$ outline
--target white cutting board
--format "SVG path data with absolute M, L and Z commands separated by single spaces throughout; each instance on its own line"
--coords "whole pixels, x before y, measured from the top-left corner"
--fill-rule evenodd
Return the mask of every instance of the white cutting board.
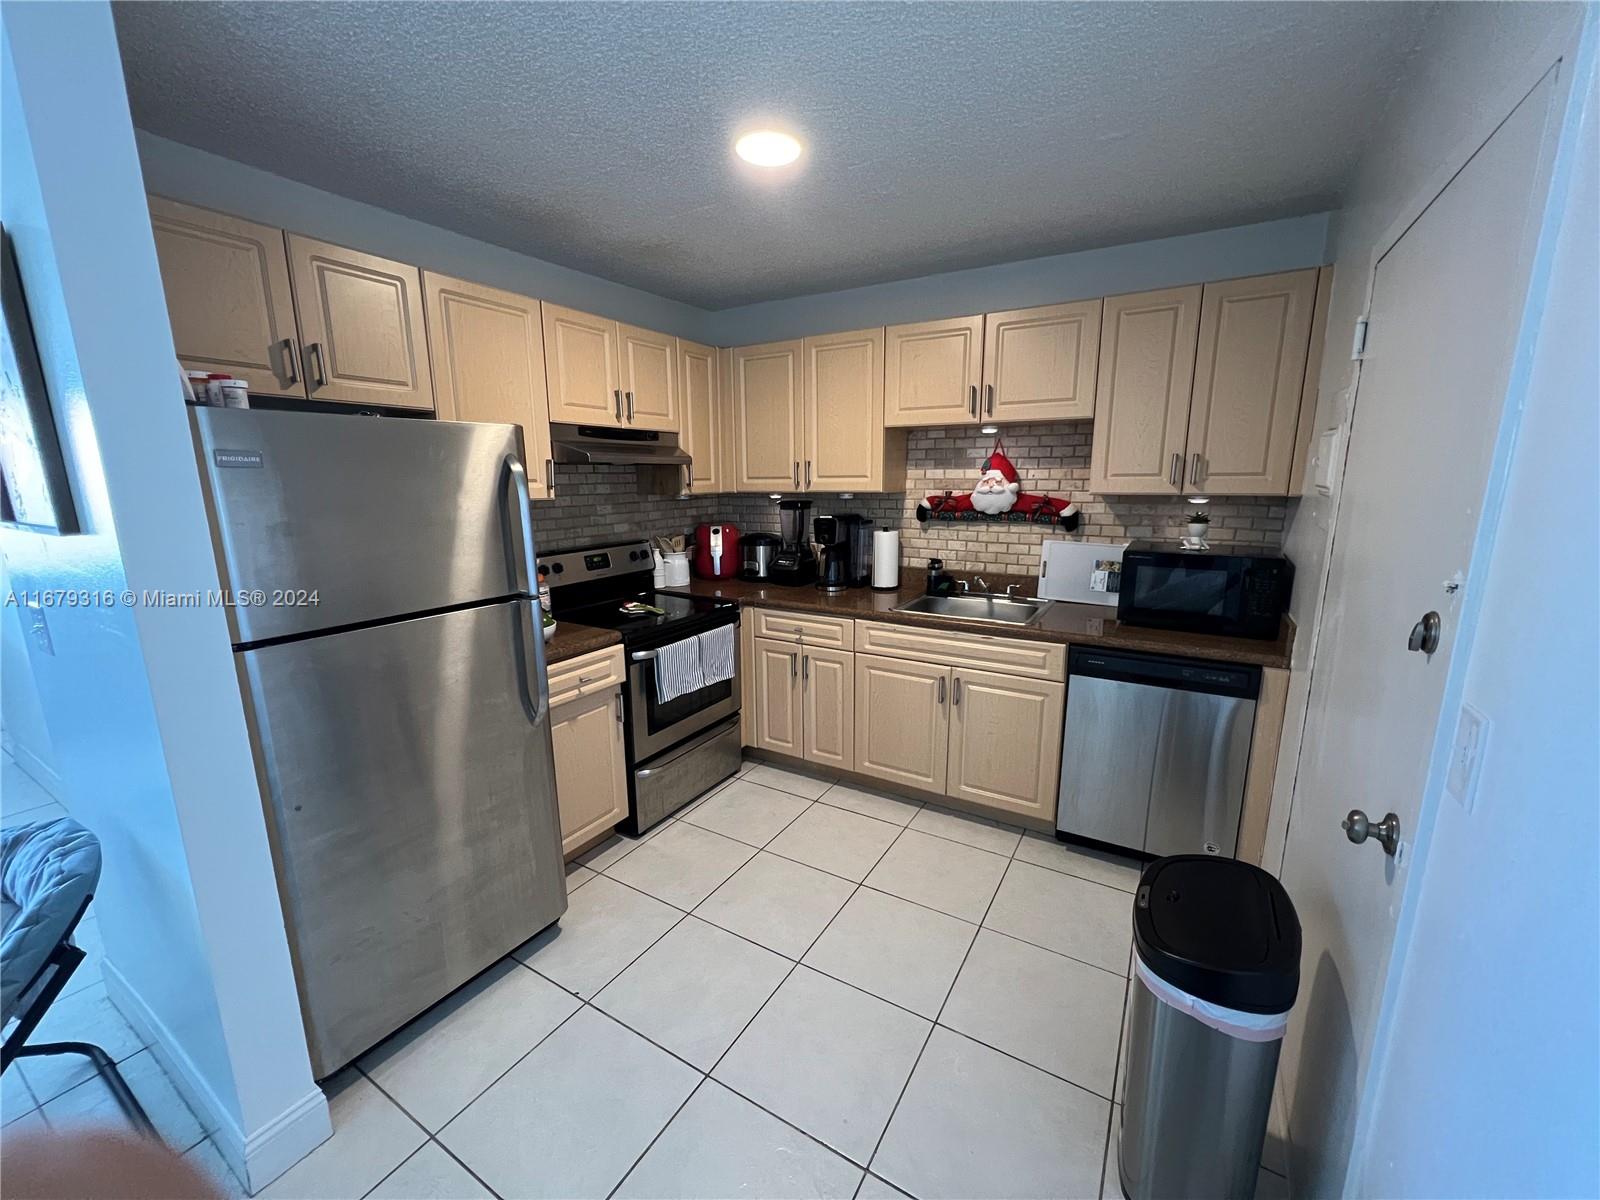
M 1038 594 L 1041 598 L 1116 607 L 1118 594 L 1105 587 L 1116 587 L 1116 579 L 1098 575 L 1105 563 L 1120 564 L 1129 543 L 1098 543 L 1061 540 L 1045 540 L 1041 545 Z

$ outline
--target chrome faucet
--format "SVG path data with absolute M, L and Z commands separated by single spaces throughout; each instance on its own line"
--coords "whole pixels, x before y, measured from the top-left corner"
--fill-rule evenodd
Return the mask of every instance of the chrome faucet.
M 1020 584 L 1014 583 L 1010 583 L 1005 586 L 1004 594 L 1007 599 L 1014 598 L 1020 595 L 1022 589 Z
M 974 575 L 971 582 L 977 585 L 979 590 L 986 593 L 989 591 L 989 586 L 986 580 L 980 575 Z

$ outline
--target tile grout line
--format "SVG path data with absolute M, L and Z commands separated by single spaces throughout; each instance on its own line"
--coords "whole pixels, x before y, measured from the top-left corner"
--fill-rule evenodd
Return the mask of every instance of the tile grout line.
M 423 1132 L 425 1141 L 406 1156 L 362 1195 L 363 1199 L 372 1193 L 430 1143 L 435 1144 L 493 1196 L 500 1200 L 500 1194 L 483 1179 L 431 1131 L 395 1097 L 373 1078 L 365 1068 L 356 1063 L 354 1068 L 375 1090 L 392 1104 Z M 441 1126 L 441 1131 L 478 1099 L 502 1077 L 528 1056 L 524 1054 L 471 1101 Z M 526 1053 L 530 1053 L 556 1030 L 552 1030 Z M 554 1028 L 558 1029 L 575 1013 L 570 1015 Z

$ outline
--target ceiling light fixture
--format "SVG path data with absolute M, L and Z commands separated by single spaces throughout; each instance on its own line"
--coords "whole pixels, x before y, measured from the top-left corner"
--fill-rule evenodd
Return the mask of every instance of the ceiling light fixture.
M 775 130 L 758 130 L 744 134 L 735 142 L 735 150 L 739 157 L 754 165 L 765 167 L 777 167 L 787 165 L 798 159 L 802 152 L 801 144 L 793 135 Z

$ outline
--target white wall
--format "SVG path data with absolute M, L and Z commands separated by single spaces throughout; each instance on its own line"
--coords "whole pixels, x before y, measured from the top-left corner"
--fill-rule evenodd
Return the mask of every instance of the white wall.
M 702 342 L 710 339 L 709 314 L 702 309 L 483 242 L 138 130 L 138 150 L 149 192 L 215 209 L 472 281 L 535 297 Z
M 220 609 L 132 607 L 118 603 L 47 611 L 54 653 L 29 652 L 70 810 L 102 839 L 105 867 L 96 907 L 105 944 L 107 989 L 132 1022 L 157 1040 L 155 1050 L 239 1167 L 249 1146 L 251 1185 L 259 1186 L 328 1134 L 326 1103 L 312 1083 L 287 943 L 224 616 Z M 0 530 L 8 576 L 15 587 L 204 591 L 218 582 L 165 309 L 110 10 L 105 3 L 4 6 L 0 216 L 13 239 L 85 534 L 63 538 Z
M 39 700 L 24 634 L 17 608 L 3 602 L 11 587 L 0 563 L 0 744 L 36 780 L 52 791 L 60 785 L 54 769 L 54 756 Z M 9 806 L 10 801 L 0 794 L 0 803 Z
M 1490 134 L 1495 120 L 1511 110 L 1573 38 L 1582 7 L 1576 4 L 1477 3 L 1441 5 L 1428 26 L 1407 75 L 1330 225 L 1330 256 L 1335 268 L 1314 432 L 1347 426 L 1359 365 L 1349 357 L 1357 320 L 1364 314 L 1376 256 L 1399 233 L 1402 220 L 1412 218 Z M 1337 478 L 1332 496 L 1309 495 L 1291 506 L 1284 547 L 1297 569 L 1291 613 L 1298 625 L 1284 731 L 1263 864 L 1273 871 L 1280 869 L 1307 700 L 1338 496 Z
M 1369 1124 L 1374 1134 L 1355 1191 L 1376 1196 L 1600 1196 L 1600 950 L 1595 939 L 1600 893 L 1596 854 L 1600 841 L 1600 617 L 1596 611 L 1600 588 L 1600 483 L 1594 467 L 1600 440 L 1600 285 L 1600 116 L 1590 45 L 1586 124 L 1572 144 L 1581 148 L 1564 214 L 1501 514 L 1480 540 L 1493 539 L 1463 694 L 1493 725 L 1472 811 L 1446 795 L 1435 810 L 1421 877 L 1408 900 L 1409 932 Z
M 1034 306 L 1321 265 L 1327 261 L 1328 214 L 1308 216 L 1001 264 L 722 310 L 710 315 L 714 345 L 742 345 L 816 334 Z

